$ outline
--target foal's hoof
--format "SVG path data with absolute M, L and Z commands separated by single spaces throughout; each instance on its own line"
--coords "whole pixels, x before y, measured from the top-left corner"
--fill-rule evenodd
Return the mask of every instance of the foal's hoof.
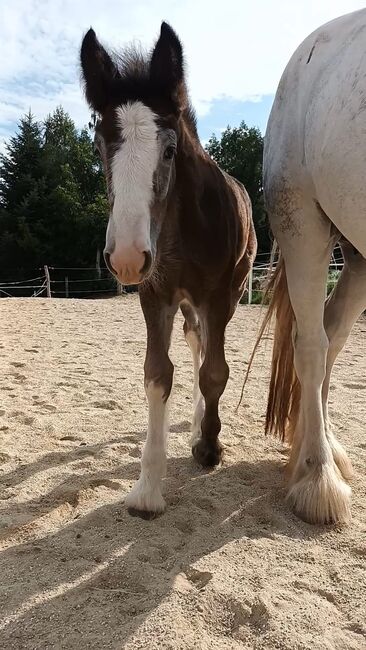
M 144 520 L 150 521 L 158 517 L 162 514 L 164 513 L 160 512 L 156 512 L 143 510 L 136 509 L 138 508 L 129 507 L 127 510 L 130 516 L 134 517 L 138 517 Z
M 131 490 L 125 497 L 125 505 L 128 511 L 131 516 L 139 517 L 146 520 L 152 520 L 164 512 L 166 508 L 166 505 L 159 486 L 151 486 L 151 484 L 142 477 L 140 477 Z
M 223 455 L 223 447 L 218 442 L 213 445 L 209 445 L 207 442 L 200 438 L 192 447 L 192 453 L 197 462 L 203 467 L 208 468 L 213 467 L 217 465 L 221 462 Z

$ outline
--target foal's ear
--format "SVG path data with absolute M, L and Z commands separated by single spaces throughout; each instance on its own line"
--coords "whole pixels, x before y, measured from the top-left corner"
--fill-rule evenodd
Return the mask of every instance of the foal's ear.
M 88 103 L 95 111 L 101 113 L 113 98 L 114 92 L 119 76 L 118 70 L 111 58 L 104 48 L 99 42 L 93 29 L 91 27 L 83 38 L 80 55 L 83 77 L 85 84 L 85 92 Z
M 150 76 L 152 83 L 177 104 L 177 109 L 182 108 L 180 105 L 183 99 L 184 81 L 184 68 L 183 49 L 180 41 L 173 29 L 166 23 L 166 22 L 162 22 L 160 36 L 153 51 L 150 66 Z

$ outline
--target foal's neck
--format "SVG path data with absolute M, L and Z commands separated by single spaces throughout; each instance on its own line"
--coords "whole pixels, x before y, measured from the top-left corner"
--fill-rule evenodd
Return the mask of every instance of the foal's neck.
M 178 149 L 181 156 L 189 158 L 192 158 L 192 156 L 200 158 L 206 158 L 207 154 L 202 146 L 197 133 L 185 118 L 183 115 L 180 122 L 180 129 L 178 143 Z

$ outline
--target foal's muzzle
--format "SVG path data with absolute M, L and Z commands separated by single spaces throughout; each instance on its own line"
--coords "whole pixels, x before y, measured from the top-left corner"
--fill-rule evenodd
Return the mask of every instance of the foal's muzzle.
M 105 249 L 104 253 L 104 257 L 107 268 L 118 280 L 122 285 L 131 285 L 140 284 L 149 274 L 152 268 L 153 259 L 151 251 L 139 251 L 135 248 L 123 249 L 122 248 L 116 249 L 111 253 Z

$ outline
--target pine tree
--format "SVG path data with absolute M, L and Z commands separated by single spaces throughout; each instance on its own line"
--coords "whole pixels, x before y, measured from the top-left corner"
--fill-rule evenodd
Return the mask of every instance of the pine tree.
M 72 120 L 62 108 L 58 107 L 53 114 L 48 117 L 45 123 L 45 138 L 44 151 L 48 169 L 48 221 L 51 239 L 55 243 L 51 255 L 51 265 L 94 266 L 97 249 L 103 247 L 104 243 L 107 214 L 107 204 L 104 178 L 100 163 L 96 156 L 90 136 L 86 129 L 78 133 Z
M 97 252 L 103 248 L 107 223 L 108 207 L 104 178 L 100 162 L 97 157 L 87 128 L 78 133 L 72 118 L 59 106 L 45 121 L 43 125 L 38 124 L 30 112 L 20 120 L 17 134 L 7 144 L 5 153 L 0 158 L 0 280 L 19 277 L 23 278 L 45 264 L 52 266 L 94 266 Z
M 41 218 L 45 183 L 42 144 L 42 130 L 30 112 L 20 120 L 18 134 L 12 137 L 6 147 L 6 153 L 0 156 L 0 274 L 3 279 L 15 273 L 20 275 L 39 263 L 39 254 L 41 246 L 37 233 L 37 223 Z

